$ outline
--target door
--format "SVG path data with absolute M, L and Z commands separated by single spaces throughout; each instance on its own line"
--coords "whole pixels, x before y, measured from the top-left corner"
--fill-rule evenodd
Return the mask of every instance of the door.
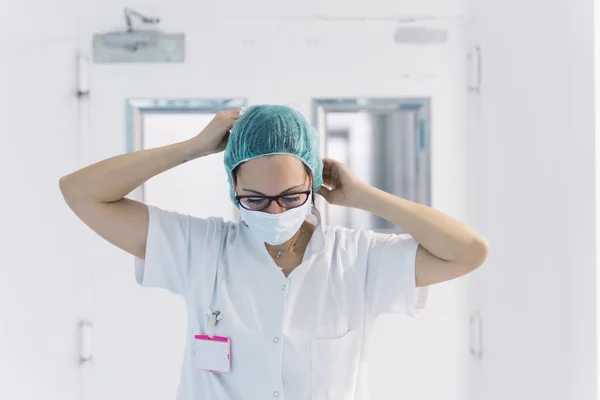
M 92 252 L 97 256 L 93 264 L 93 315 L 95 342 L 95 353 L 93 377 L 93 400 L 120 400 L 137 399 L 158 400 L 174 398 L 177 390 L 184 348 L 186 328 L 185 306 L 181 298 L 159 289 L 143 289 L 136 284 L 134 276 L 134 258 L 97 238 Z M 223 152 L 186 163 L 153 178 L 143 185 L 143 190 L 133 192 L 130 196 L 161 208 L 198 217 L 220 216 L 227 220 L 236 218 L 235 208 L 230 200 L 226 175 L 223 163 Z M 167 113 L 160 110 L 147 110 L 139 113 L 140 123 L 136 142 L 144 149 L 153 148 L 187 140 L 201 131 L 214 116 L 216 112 L 190 113 Z M 116 155 L 120 150 L 116 147 L 111 152 Z
M 465 37 L 467 68 L 466 90 L 467 94 L 466 122 L 467 136 L 467 201 L 469 213 L 466 222 L 476 230 L 481 231 L 482 226 L 481 213 L 481 200 L 482 174 L 483 167 L 482 160 L 482 151 L 481 96 L 482 62 L 483 50 L 481 46 L 480 23 L 477 18 L 472 18 L 465 28 Z M 470 361 L 469 365 L 470 383 L 470 391 L 469 400 L 485 400 L 484 364 L 486 354 L 484 346 L 485 333 L 487 332 L 485 323 L 488 315 L 484 309 L 482 290 L 485 286 L 485 271 L 477 270 L 466 277 L 468 284 L 469 334 L 468 341 Z M 477 15 L 478 2 L 470 0 L 470 7 L 473 15 Z
M 364 182 L 387 192 L 412 201 L 429 205 L 431 201 L 430 188 L 430 161 L 429 138 L 426 119 L 427 107 L 422 104 L 391 100 L 387 103 L 359 106 L 355 105 L 325 104 L 318 106 L 318 111 L 324 114 L 319 123 L 323 142 L 322 150 L 325 155 L 344 163 Z M 383 232 L 400 232 L 401 230 L 388 221 L 365 211 L 324 204 L 325 223 L 332 225 L 339 225 L 357 229 L 371 229 Z
M 430 118 L 431 112 L 428 99 L 315 99 L 315 118 L 322 136 L 322 155 L 345 162 L 360 179 L 383 190 L 412 201 L 431 205 L 434 191 L 445 192 L 444 182 L 433 185 L 436 181 L 431 178 L 431 151 Z M 416 400 L 463 400 L 468 397 L 468 374 L 469 362 L 465 334 L 467 327 L 463 298 L 464 290 L 460 282 L 449 282 L 431 288 L 427 307 L 421 317 L 416 319 L 400 315 L 383 315 L 377 321 L 368 345 L 369 367 L 368 385 L 370 398 L 381 400 L 409 399 Z M 323 203 L 319 205 L 326 223 L 333 225 L 343 225 L 359 229 L 371 229 L 382 232 L 402 232 L 402 230 L 369 213 L 335 206 L 328 206 Z M 439 204 L 456 213 L 448 204 L 460 204 L 463 193 L 454 193 L 458 199 L 442 199 Z M 438 158 L 438 166 L 448 162 L 457 163 L 452 158 Z
M 73 140 L 86 135 L 77 126 L 77 109 L 74 100 L 66 99 L 41 108 L 33 105 L 30 99 L 12 96 L 5 96 L 11 101 L 0 118 L 6 125 L 2 159 L 3 169 L 2 214 L 0 228 L 1 253 L 0 278 L 0 399 L 82 400 L 78 339 L 78 322 L 85 316 L 84 293 L 84 238 L 89 230 L 71 211 L 61 195 L 58 183 L 60 177 L 84 166 L 82 155 L 83 144 Z M 48 85 L 40 85 L 40 93 L 51 93 Z M 45 129 L 52 130 L 54 134 L 44 134 Z M 58 83 L 64 77 L 57 72 Z M 22 68 L 21 63 L 14 63 L 15 68 Z

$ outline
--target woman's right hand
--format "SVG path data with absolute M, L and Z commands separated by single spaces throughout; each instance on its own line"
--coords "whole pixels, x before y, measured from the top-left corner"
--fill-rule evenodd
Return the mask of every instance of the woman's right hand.
M 225 150 L 229 136 L 230 131 L 234 124 L 240 116 L 241 109 L 235 109 L 231 110 L 220 110 L 207 126 L 195 137 L 190 140 L 190 141 L 200 156 L 208 155 L 218 153 Z

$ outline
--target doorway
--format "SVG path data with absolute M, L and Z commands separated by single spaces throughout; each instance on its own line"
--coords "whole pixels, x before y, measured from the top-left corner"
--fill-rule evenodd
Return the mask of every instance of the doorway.
M 235 220 L 238 216 L 238 212 L 229 199 L 229 189 L 222 152 L 201 158 L 169 170 L 151 179 L 134 192 L 135 199 L 161 208 L 199 217 L 221 217 L 226 220 Z M 247 103 L 245 98 L 229 99 L 185 100 L 128 100 L 127 151 L 137 151 L 164 146 L 187 140 L 201 132 L 219 111 L 244 107 Z
M 182 299 L 163 290 L 142 288 L 135 281 L 134 257 L 97 239 L 92 250 L 96 256 L 89 261 L 93 274 L 92 290 L 93 294 L 94 349 L 96 355 L 90 384 L 95 399 L 125 399 L 134 398 L 157 399 L 172 398 L 177 391 L 185 345 L 186 311 Z M 236 218 L 233 204 L 230 199 L 222 153 L 204 157 L 178 166 L 154 177 L 127 196 L 167 210 L 202 218 L 213 216 L 231 220 Z M 168 145 L 189 139 L 198 134 L 220 110 L 245 106 L 246 99 L 165 100 L 161 99 L 132 99 L 127 101 L 125 141 L 127 151 L 131 152 Z
M 313 103 L 313 117 L 321 134 L 321 152 L 324 157 L 329 157 L 345 163 L 361 180 L 368 184 L 405 199 L 427 205 L 431 205 L 430 130 L 430 102 L 429 98 L 393 99 L 354 98 L 356 99 L 315 99 Z M 335 206 L 322 203 L 320 208 L 324 211 L 325 224 L 340 225 L 355 229 L 371 229 L 382 232 L 397 232 L 401 230 L 388 221 L 365 211 Z

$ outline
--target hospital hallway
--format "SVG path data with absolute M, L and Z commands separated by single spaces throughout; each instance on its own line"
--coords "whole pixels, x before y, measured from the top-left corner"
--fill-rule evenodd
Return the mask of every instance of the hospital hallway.
M 2 194 L 0 281 L 0 400 L 187 400 L 183 381 L 206 378 L 225 388 L 238 366 L 273 378 L 263 395 L 231 400 L 600 400 L 598 277 L 600 229 L 600 171 L 598 93 L 600 25 L 596 0 L 419 0 L 190 1 L 0 0 L 0 151 Z M 281 311 L 282 324 L 274 329 L 269 318 L 231 324 L 242 335 L 261 335 L 256 342 L 284 355 L 276 359 L 261 347 L 244 350 L 257 355 L 256 364 L 236 358 L 236 340 L 223 356 L 231 375 L 181 367 L 198 361 L 186 346 L 194 315 L 206 312 L 187 308 L 184 299 L 166 290 L 142 288 L 136 257 L 99 236 L 71 210 L 60 191 L 59 178 L 111 157 L 162 148 L 200 135 L 218 115 L 264 105 L 283 105 L 303 116 L 321 138 L 313 152 L 344 164 L 361 182 L 397 197 L 438 210 L 482 234 L 490 247 L 485 263 L 466 275 L 417 290 L 398 281 L 364 282 L 398 287 L 397 298 L 419 309 L 380 315 L 356 352 L 349 322 L 336 319 L 339 308 L 357 317 L 352 296 L 321 292 L 323 282 L 338 284 L 343 275 L 328 274 L 327 281 L 291 274 L 276 281 L 242 282 L 234 287 L 289 297 L 263 311 L 269 317 Z M 126 195 L 130 199 L 205 221 L 214 217 L 246 227 L 235 195 L 225 151 L 203 156 L 152 177 Z M 413 231 L 363 208 L 332 205 L 310 185 L 321 225 L 342 227 L 338 237 L 364 231 L 385 243 Z M 334 246 L 329 261 L 352 266 L 367 258 L 357 239 L 355 247 Z M 336 336 L 310 337 L 303 330 L 310 321 L 329 321 Z M 307 307 L 292 290 L 312 290 L 306 299 L 329 299 L 337 308 Z M 221 309 L 244 303 L 252 310 L 259 304 L 234 291 Z M 177 240 L 181 230 L 165 231 L 164 242 Z M 309 252 L 319 245 L 318 229 L 307 246 Z M 267 193 L 269 207 L 285 196 Z M 252 253 L 244 254 L 241 264 L 255 265 Z M 336 381 L 329 393 L 316 387 Z M 291 392 L 298 386 L 306 387 L 307 396 Z M 334 373 L 355 362 L 351 373 Z M 240 260 L 232 249 L 224 259 Z M 301 304 L 295 313 L 288 312 L 290 304 Z M 181 250 L 184 258 L 193 253 L 191 247 Z M 132 225 L 140 222 L 136 215 L 128 215 Z M 123 241 L 132 236 L 124 224 Z M 259 382 L 245 382 L 260 391 Z M 328 358 L 331 366 L 315 365 Z

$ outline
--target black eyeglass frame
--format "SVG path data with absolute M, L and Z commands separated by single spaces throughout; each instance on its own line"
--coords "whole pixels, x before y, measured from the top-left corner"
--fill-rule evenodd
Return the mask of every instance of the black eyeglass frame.
M 275 196 L 249 195 L 237 196 L 235 197 L 239 205 L 245 209 L 249 211 L 255 211 L 259 212 L 268 208 L 273 201 L 276 201 L 282 208 L 289 209 L 294 209 L 303 206 L 308 200 L 311 196 L 309 195 L 313 192 L 310 189 L 305 191 L 297 192 L 292 192 Z M 241 200 L 246 198 L 263 199 L 269 200 L 265 207 L 258 209 L 251 209 L 243 205 Z M 280 203 L 279 199 L 296 195 L 302 195 L 302 194 L 306 195 L 305 201 L 298 205 L 294 207 L 289 207 Z

